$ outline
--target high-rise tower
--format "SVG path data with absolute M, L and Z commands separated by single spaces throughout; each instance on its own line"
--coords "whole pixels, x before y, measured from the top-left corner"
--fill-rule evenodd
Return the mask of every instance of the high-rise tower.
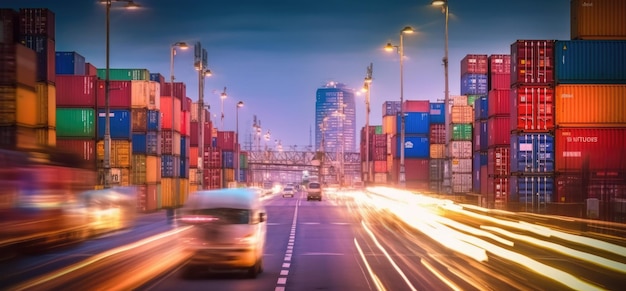
M 322 87 L 317 89 L 316 94 L 315 121 L 315 149 L 318 150 L 322 149 L 326 152 L 355 152 L 356 142 L 356 126 L 355 91 L 341 83 L 331 82 Z

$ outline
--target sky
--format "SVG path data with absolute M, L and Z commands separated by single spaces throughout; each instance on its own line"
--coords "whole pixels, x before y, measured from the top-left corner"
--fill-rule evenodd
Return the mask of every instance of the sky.
M 110 68 L 144 68 L 153 73 L 161 73 L 169 81 L 171 44 L 182 41 L 192 45 L 191 49 L 178 52 L 174 60 L 175 79 L 186 84 L 188 98 L 198 101 L 198 75 L 193 66 L 193 44 L 199 43 L 208 51 L 208 66 L 214 75 L 205 79 L 204 102 L 210 106 L 214 124 L 221 130 L 236 130 L 236 102 L 243 101 L 245 105 L 239 109 L 239 130 L 243 146 L 250 141 L 253 115 L 260 119 L 263 132 L 270 132 L 270 143 L 280 142 L 285 149 L 295 146 L 299 148 L 314 144 L 316 90 L 331 81 L 344 83 L 349 87 L 361 89 L 368 65 L 373 64 L 370 125 L 382 125 L 382 102 L 400 99 L 400 70 L 398 54 L 386 52 L 383 48 L 387 42 L 398 45 L 401 28 L 411 25 L 417 33 L 404 36 L 404 100 L 438 100 L 444 99 L 444 71 L 443 67 L 445 19 L 441 9 L 430 5 L 430 0 L 258 0 L 203 1 L 187 0 L 135 0 L 142 8 L 134 10 L 122 9 L 123 3 L 114 1 L 110 14 Z M 449 81 L 450 95 L 460 95 L 460 61 L 466 54 L 510 54 L 510 44 L 519 39 L 570 39 L 570 0 L 525 0 L 521 1 L 483 0 L 475 1 L 449 0 Z M 105 68 L 106 20 L 105 7 L 96 0 L 7 0 L 0 4 L 1 8 L 50 8 L 56 15 L 56 51 L 75 51 L 99 68 Z M 357 130 L 365 125 L 365 98 L 362 94 L 357 101 Z M 220 119 L 222 103 L 219 96 L 225 86 L 228 97 L 223 101 L 225 118 L 222 126 Z

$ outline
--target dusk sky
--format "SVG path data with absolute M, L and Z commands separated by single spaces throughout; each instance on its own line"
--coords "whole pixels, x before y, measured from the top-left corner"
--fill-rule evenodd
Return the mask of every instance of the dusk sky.
M 198 77 L 193 68 L 193 43 L 200 42 L 208 52 L 208 63 L 213 75 L 205 80 L 205 103 L 210 105 L 215 124 L 219 127 L 220 103 L 219 94 L 226 86 L 228 97 L 224 103 L 224 130 L 235 130 L 236 103 L 241 100 L 246 104 L 239 112 L 239 128 L 243 143 L 249 142 L 253 115 L 260 118 L 264 132 L 270 131 L 272 140 L 280 140 L 285 149 L 292 145 L 305 146 L 314 143 L 315 90 L 331 81 L 341 82 L 352 88 L 361 89 L 368 64 L 373 63 L 370 125 L 382 125 L 382 102 L 400 99 L 400 70 L 398 54 L 385 52 L 382 47 L 388 42 L 398 45 L 400 29 L 409 24 L 419 33 L 404 36 L 405 57 L 404 66 L 404 99 L 409 100 L 435 100 L 444 98 L 444 72 L 441 60 L 444 54 L 444 15 L 427 0 L 269 0 L 195 1 L 135 0 L 143 7 L 138 10 L 123 10 L 124 3 L 113 3 L 111 14 L 110 68 L 143 68 L 160 73 L 170 80 L 170 44 L 183 40 L 192 46 L 189 50 L 180 52 L 175 59 L 175 80 L 186 83 L 188 97 L 198 101 Z M 449 75 L 451 96 L 460 94 L 460 61 L 466 54 L 510 54 L 510 46 L 516 39 L 569 39 L 570 0 L 529 0 L 519 1 L 485 0 L 478 1 L 450 0 L 449 41 Z M 56 15 L 56 51 L 77 51 L 98 68 L 105 68 L 105 7 L 96 0 L 9 0 L 0 5 L 4 8 L 50 8 Z M 365 97 L 357 101 L 357 130 L 365 124 Z

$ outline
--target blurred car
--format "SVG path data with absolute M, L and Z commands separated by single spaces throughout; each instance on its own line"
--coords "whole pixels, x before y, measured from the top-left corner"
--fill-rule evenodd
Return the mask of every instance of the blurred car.
M 312 200 L 316 200 L 321 201 L 322 199 L 322 188 L 320 183 L 318 182 L 309 182 L 307 186 L 307 201 Z
M 292 198 L 294 197 L 296 192 L 294 188 L 291 186 L 286 186 L 282 191 L 282 197 L 288 197 Z

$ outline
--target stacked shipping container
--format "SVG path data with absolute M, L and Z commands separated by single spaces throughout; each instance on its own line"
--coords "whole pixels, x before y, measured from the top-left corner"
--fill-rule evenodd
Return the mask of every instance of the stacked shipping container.
M 429 171 L 430 191 L 437 193 L 441 193 L 443 190 L 443 177 L 446 158 L 445 145 L 445 115 L 447 112 L 444 103 L 430 103 L 430 127 L 429 131 L 430 145 L 430 152 Z
M 161 88 L 160 107 L 162 115 L 161 124 L 161 150 L 162 154 L 161 159 L 161 171 L 162 177 L 161 184 L 162 198 L 161 203 L 163 208 L 177 207 L 184 203 L 186 195 L 183 191 L 188 187 L 181 188 L 181 126 L 183 102 L 186 97 L 186 87 L 184 83 L 178 82 L 164 84 L 163 88 Z M 135 75 L 144 75 L 140 72 L 136 72 Z M 171 95 L 173 91 L 175 95 Z
M 554 115 L 553 104 L 555 63 L 554 54 L 554 40 L 518 40 L 511 45 L 511 87 L 510 118 L 511 131 L 510 142 L 510 167 L 511 175 L 509 183 L 509 204 L 514 208 L 520 208 L 524 210 L 544 211 L 548 202 L 553 202 L 554 168 Z
M 383 129 L 381 125 L 375 126 L 370 125 L 369 129 L 367 132 L 364 126 L 361 130 L 361 149 L 362 175 L 361 180 L 376 183 L 386 183 L 387 175 L 387 135 L 383 133 Z M 369 134 L 368 140 L 370 145 L 366 148 L 366 134 Z M 368 172 L 370 174 L 369 178 L 366 177 Z

